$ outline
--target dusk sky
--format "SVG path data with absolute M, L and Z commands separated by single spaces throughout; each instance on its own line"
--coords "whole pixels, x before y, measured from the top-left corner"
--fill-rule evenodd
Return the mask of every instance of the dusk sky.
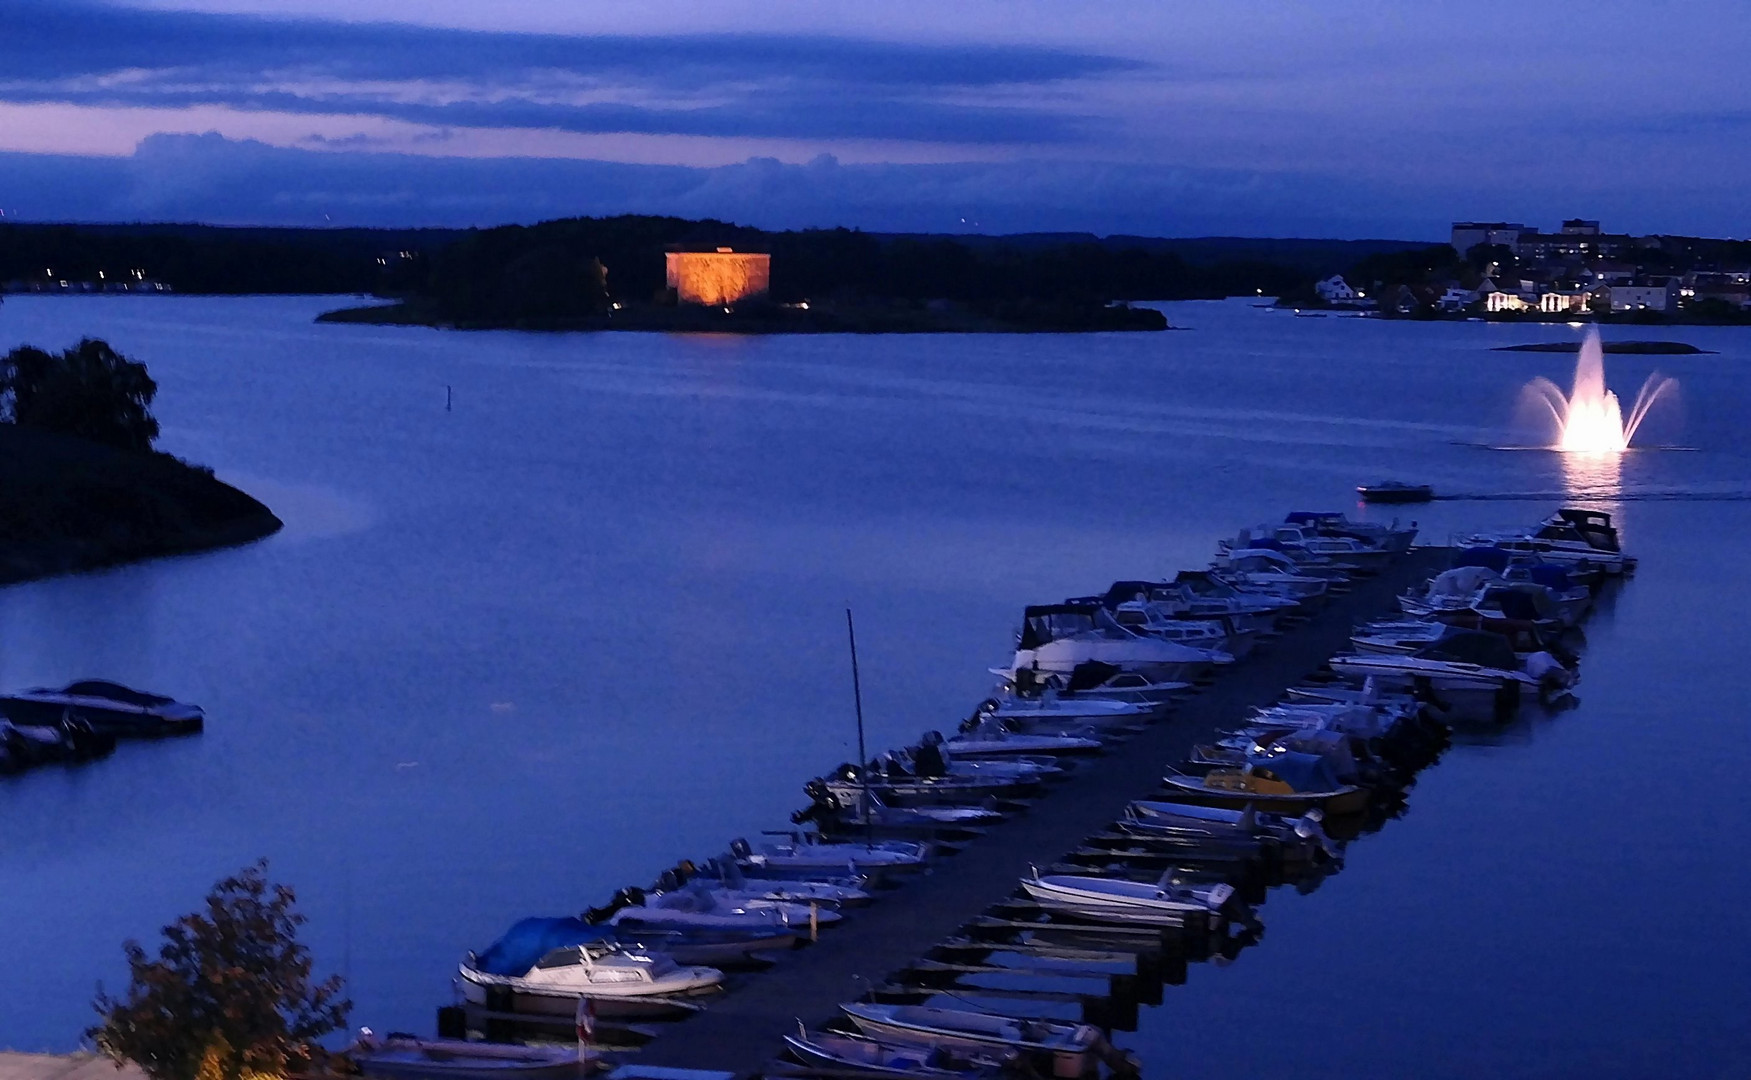
M 846 224 L 878 229 L 1440 237 L 1453 217 L 1504 217 L 1553 228 L 1561 216 L 1592 216 L 1625 231 L 1746 235 L 1751 89 L 1744 76 L 1751 15 L 1742 3 L 1597 2 L 1576 10 L 1507 3 L 1089 3 L 1083 0 L 597 2 L 590 0 L 7 0 L 0 4 L 0 208 L 9 220 L 203 220 L 223 223 L 457 225 L 635 211 L 722 216 L 769 227 Z

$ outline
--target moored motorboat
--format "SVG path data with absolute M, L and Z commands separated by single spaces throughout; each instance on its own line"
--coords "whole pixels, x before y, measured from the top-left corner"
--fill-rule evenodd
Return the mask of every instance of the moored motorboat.
M 857 1003 L 841 1003 L 841 1009 L 861 1032 L 880 1038 L 976 1053 L 1003 1050 L 1018 1051 L 1049 1068 L 1054 1076 L 1079 1076 L 1118 1055 L 1099 1028 L 1090 1024 L 1040 1019 L 1024 1019 L 967 1010 L 943 1009 L 920 1005 Z
M 446 1038 L 425 1038 L 394 1032 L 381 1036 L 363 1028 L 354 1043 L 345 1051 L 345 1057 L 366 1077 L 400 1080 L 573 1080 L 593 1072 L 592 1066 L 580 1062 L 578 1047 L 557 1045 L 519 1045 Z
M 1095 920 L 1148 925 L 1176 926 L 1219 923 L 1236 891 L 1227 883 L 1201 886 L 1182 885 L 1171 880 L 1172 870 L 1156 883 L 1140 882 L 1119 878 L 1076 875 L 1035 875 L 1021 880 L 1021 888 L 1041 907 Z
M 1428 502 L 1434 498 L 1434 490 L 1430 484 L 1417 484 L 1394 480 L 1383 480 L 1370 484 L 1365 484 L 1357 486 L 1357 492 L 1362 501 L 1367 503 L 1404 504 Z
M 1301 814 L 1317 808 L 1330 817 L 1358 813 L 1367 807 L 1370 795 L 1365 787 L 1339 782 L 1319 760 L 1308 755 L 1285 754 L 1267 765 L 1251 765 L 1240 768 L 1214 768 L 1201 775 L 1168 770 L 1162 780 L 1170 798 L 1244 810 L 1249 805 L 1278 813 Z
M 22 724 L 53 725 L 65 717 L 81 719 L 98 732 L 126 738 L 148 738 L 197 733 L 204 728 L 204 712 L 200 707 L 102 680 L 79 680 L 59 689 L 36 688 L 0 697 L 0 712 Z
M 667 954 L 614 946 L 574 945 L 551 950 L 526 971 L 514 974 L 485 970 L 474 956 L 459 965 L 459 988 L 464 1001 L 502 1011 L 551 1016 L 574 1016 L 580 997 L 590 1000 L 600 1016 L 611 1018 L 677 1018 L 697 1011 L 699 1006 L 688 999 L 720 990 L 724 974 L 716 968 L 679 965 Z
M 945 1046 L 879 1040 L 866 1035 L 826 1030 L 811 1032 L 799 1022 L 798 1032 L 784 1036 L 787 1050 L 800 1064 L 826 1070 L 833 1076 L 882 1077 L 915 1077 L 930 1080 L 993 1080 L 1005 1074 L 1017 1053 L 993 1047 L 981 1054 L 957 1051 Z
M 732 842 L 731 853 L 742 872 L 750 877 L 760 876 L 809 878 L 842 876 L 848 871 L 854 874 L 884 874 L 914 872 L 922 869 L 933 850 L 931 843 L 920 841 L 887 840 L 871 842 L 828 842 L 812 834 L 789 833 L 786 838 L 766 842 L 756 847 L 741 838 Z

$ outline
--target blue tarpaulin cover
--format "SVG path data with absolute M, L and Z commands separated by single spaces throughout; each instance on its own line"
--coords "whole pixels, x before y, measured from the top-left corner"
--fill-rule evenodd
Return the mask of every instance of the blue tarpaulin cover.
M 1510 553 L 1498 547 L 1473 547 L 1462 549 L 1455 554 L 1453 561 L 1455 567 L 1472 566 L 1481 566 L 1502 573 L 1510 563 Z
M 518 921 L 496 942 L 477 957 L 477 969 L 487 974 L 512 977 L 524 975 L 547 953 L 555 949 L 614 939 L 612 929 L 592 925 L 574 917 L 532 917 Z
M 1284 752 L 1250 759 L 1256 771 L 1268 771 L 1298 792 L 1311 792 L 1332 791 L 1344 786 L 1324 757 L 1296 752 Z

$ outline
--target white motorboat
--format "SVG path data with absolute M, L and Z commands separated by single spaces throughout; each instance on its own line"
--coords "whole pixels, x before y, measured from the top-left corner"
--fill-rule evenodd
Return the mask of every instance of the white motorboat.
M 1235 890 L 1226 883 L 1203 886 L 1186 886 L 1171 881 L 1171 871 L 1155 884 L 1116 878 L 1073 875 L 1038 875 L 1020 880 L 1023 890 L 1042 907 L 1100 921 L 1175 926 L 1201 922 L 1218 923 Z
M 827 1030 L 811 1032 L 799 1022 L 797 1033 L 784 1036 L 789 1054 L 800 1063 L 830 1076 L 916 1078 L 920 1080 L 997 1080 L 1012 1073 L 1009 1068 L 1017 1053 L 993 1047 L 982 1053 L 970 1054 L 942 1047 L 876 1039 L 867 1036 Z
M 1088 724 L 1104 726 L 1142 725 L 1155 718 L 1159 713 L 1159 706 L 1076 696 L 1067 696 L 1048 690 L 1033 698 L 1004 695 L 989 698 L 979 706 L 978 714 L 1002 722 L 1013 721 L 1024 727 L 1070 724 Z
M 689 861 L 684 861 L 675 869 L 677 874 L 697 875 L 703 880 L 729 888 L 742 894 L 802 905 L 813 903 L 843 908 L 867 905 L 874 897 L 867 887 L 868 882 L 862 877 L 844 877 L 808 880 L 789 880 L 773 878 L 747 878 L 733 858 L 721 857 L 708 860 L 704 867 L 696 867 Z
M 1461 538 L 1458 543 L 1462 549 L 1495 548 L 1507 552 L 1512 556 L 1552 563 L 1568 568 L 1599 567 L 1608 575 L 1620 575 L 1634 562 L 1620 553 L 1597 549 L 1580 537 L 1542 536 L 1538 534 L 1546 530 L 1509 530 L 1509 531 L 1474 533 Z
M 1119 668 L 1144 672 L 1159 680 L 1196 681 L 1214 668 L 1234 662 L 1230 653 L 1169 642 L 1121 627 L 1097 604 L 1035 605 L 1026 609 L 1023 628 L 1010 667 L 1002 672 L 1012 680 L 1018 670 L 1032 669 L 1037 679 L 1053 673 L 1068 675 L 1084 662 L 1095 661 Z
M 1051 1076 L 1082 1076 L 1115 1053 L 1099 1028 L 1089 1024 L 1040 1019 L 1022 1019 L 983 1012 L 943 1009 L 920 1005 L 841 1003 L 841 1009 L 860 1031 L 877 1038 L 975 1053 L 1011 1049 L 1050 1063 Z
M 577 1046 L 558 1045 L 520 1045 L 439 1038 L 422 1038 L 397 1032 L 381 1036 L 364 1027 L 344 1055 L 364 1076 L 395 1080 L 575 1080 L 591 1071 L 580 1062 Z
M 1258 591 L 1287 598 L 1305 604 L 1324 598 L 1334 583 L 1347 581 L 1347 576 L 1338 571 L 1329 576 L 1311 573 L 1281 553 L 1268 549 L 1247 549 L 1229 557 L 1225 566 L 1215 567 L 1212 571 L 1219 579 L 1240 591 Z
M 1086 662 L 1067 674 L 1049 673 L 1037 679 L 1031 668 L 1014 671 L 1014 679 L 1008 678 L 1007 669 L 994 669 L 993 673 L 1004 677 L 1003 692 L 1025 697 L 1044 691 L 1055 691 L 1063 697 L 1109 700 L 1161 707 L 1194 687 L 1190 682 L 1153 679 L 1145 674 L 1098 662 Z
M 1401 527 L 1396 517 L 1388 526 L 1366 521 L 1356 521 L 1339 512 L 1301 512 L 1286 514 L 1285 524 L 1313 530 L 1323 536 L 1356 539 L 1398 553 L 1408 551 L 1418 532 L 1415 521 L 1407 527 Z
M 680 966 L 666 954 L 608 946 L 576 945 L 551 950 L 523 975 L 488 974 L 469 960 L 460 965 L 459 987 L 464 1001 L 487 1006 L 490 995 L 502 1011 L 565 1016 L 575 1015 L 579 998 L 589 998 L 602 1016 L 643 1017 L 684 1015 L 697 1010 L 697 1006 L 683 999 L 717 991 L 724 980 L 721 970 L 700 966 Z M 500 994 L 509 996 L 508 1004 L 497 1001 Z
M 1253 548 L 1265 548 L 1327 561 L 1341 568 L 1372 572 L 1382 569 L 1399 552 L 1350 537 L 1323 536 L 1313 531 L 1290 525 L 1261 525 L 1254 529 L 1243 529 L 1235 541 L 1219 541 L 1218 557 Z
M 887 834 L 941 836 L 981 829 L 1002 820 L 1004 815 L 995 809 L 970 806 L 932 806 L 898 807 L 887 805 L 874 790 L 861 789 L 853 792 L 851 800 L 845 800 L 825 782 L 818 779 L 805 784 L 805 792 L 811 799 L 811 806 L 792 815 L 794 823 L 813 822 L 823 830 L 841 834 L 863 830 Z
M 1358 653 L 1391 654 L 1406 654 L 1413 653 L 1438 642 L 1448 630 L 1445 624 L 1414 619 L 1401 620 L 1385 620 L 1365 625 L 1351 635 L 1350 642 Z
M 1101 740 L 1090 735 L 1020 733 L 1008 730 L 999 724 L 980 724 L 971 730 L 958 733 L 940 744 L 952 760 L 1039 755 L 1048 756 L 1098 753 L 1104 745 Z
M 1413 587 L 1398 597 L 1398 606 L 1407 615 L 1422 618 L 1441 613 L 1468 610 L 1483 587 L 1500 579 L 1499 573 L 1487 567 L 1474 565 L 1458 567 L 1441 572 L 1420 587 Z
M 1332 841 L 1323 830 L 1323 812 L 1317 809 L 1308 810 L 1299 817 L 1258 812 L 1251 804 L 1240 809 L 1183 803 L 1137 800 L 1128 805 L 1122 824 L 1159 834 L 1173 832 L 1185 835 L 1234 840 L 1273 839 L 1288 846 L 1303 842 L 1319 847 L 1334 858 L 1341 855 L 1341 846 Z
M 1329 661 L 1334 672 L 1356 679 L 1371 678 L 1387 689 L 1423 688 L 1439 695 L 1470 693 L 1525 695 L 1566 688 L 1574 683 L 1574 675 L 1547 653 L 1535 653 L 1522 663 L 1504 637 L 1493 633 L 1449 629 L 1440 641 L 1413 654 L 1379 654 L 1359 653 L 1334 657 Z
M 732 842 L 731 853 L 743 873 L 752 876 L 817 878 L 822 875 L 832 876 L 915 871 L 921 869 L 934 849 L 930 843 L 921 841 L 885 840 L 865 843 L 847 842 L 828 842 L 807 834 L 790 833 L 787 839 L 769 841 L 755 848 L 742 838 Z
M 606 920 L 606 924 L 629 931 L 705 928 L 709 929 L 767 931 L 776 928 L 807 927 L 811 920 L 808 905 L 745 896 L 732 891 L 715 889 L 696 879 L 672 891 L 649 893 L 641 889 L 624 890 L 632 902 L 616 911 Z M 816 913 L 818 924 L 836 923 L 840 917 L 837 912 Z
M 948 775 L 1001 777 L 1013 781 L 1033 781 L 1042 782 L 1063 778 L 1067 770 L 1052 756 L 989 755 L 982 757 L 958 758 L 944 750 L 945 745 L 940 732 L 925 732 L 923 744 L 934 744 L 942 755 Z M 916 759 L 911 749 L 891 752 L 898 759 L 916 772 Z

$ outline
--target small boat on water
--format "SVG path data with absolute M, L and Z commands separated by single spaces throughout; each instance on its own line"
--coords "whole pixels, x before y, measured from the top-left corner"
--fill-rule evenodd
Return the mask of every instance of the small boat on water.
M 438 1038 L 422 1038 L 396 1031 L 380 1037 L 366 1027 L 344 1054 L 364 1076 L 394 1080 L 577 1080 L 593 1071 L 592 1066 L 581 1064 L 576 1046 L 548 1045 L 520 1045 Z
M 920 841 L 887 840 L 871 842 L 828 842 L 813 834 L 789 833 L 788 838 L 764 843 L 757 848 L 742 838 L 731 843 L 731 853 L 743 873 L 751 877 L 760 876 L 812 879 L 820 876 L 837 877 L 846 874 L 883 874 L 918 871 L 922 869 L 933 850 L 931 843 Z
M 1000 723 L 979 723 L 942 742 L 941 748 L 954 759 L 1043 755 L 1048 756 L 1098 753 L 1105 746 L 1100 739 L 1087 735 L 1013 732 Z
M 1182 885 L 1171 880 L 1173 870 L 1154 884 L 1117 878 L 1075 875 L 1037 875 L 1021 879 L 1021 886 L 1028 896 L 1045 908 L 1103 922 L 1169 926 L 1220 922 L 1236 891 L 1229 883 L 1201 886 Z
M 949 834 L 972 834 L 1003 819 L 1003 814 L 995 809 L 967 806 L 938 806 L 894 807 L 887 805 L 874 790 L 862 791 L 850 802 L 845 802 L 818 778 L 805 785 L 805 792 L 812 800 L 810 806 L 792 815 L 792 822 L 799 824 L 813 822 L 825 832 L 844 833 L 866 831 L 889 835 L 897 834 L 948 838 Z
M 1357 492 L 1364 503 L 1407 504 L 1428 502 L 1434 498 L 1434 490 L 1430 484 L 1415 484 L 1392 480 L 1384 480 L 1371 484 L 1358 485 Z
M 679 965 L 666 954 L 618 946 L 572 945 L 551 950 L 526 971 L 515 975 L 485 970 L 473 956 L 459 966 L 459 988 L 464 1001 L 505 1011 L 552 1016 L 575 1016 L 580 998 L 588 998 L 603 1018 L 677 1018 L 698 1011 L 699 1006 L 688 999 L 720 990 L 724 973 L 712 967 Z
M 811 924 L 809 905 L 747 897 L 729 891 L 714 889 L 704 882 L 695 880 L 672 891 L 651 893 L 635 888 L 623 889 L 620 895 L 629 902 L 616 908 L 601 924 L 628 930 L 634 934 L 652 930 L 710 929 L 751 931 L 761 935 Z M 843 918 L 837 911 L 815 912 L 815 919 L 818 925 L 831 925 Z
M 58 689 L 36 688 L 0 697 L 0 713 L 22 724 L 52 725 L 67 717 L 83 720 L 98 732 L 126 738 L 149 738 L 198 733 L 204 728 L 204 712 L 200 707 L 102 680 L 81 680 Z
M 1317 808 L 1328 816 L 1340 816 L 1364 811 L 1371 796 L 1366 788 L 1336 780 L 1323 759 L 1310 755 L 1287 753 L 1273 757 L 1268 765 L 1257 764 L 1236 768 L 1214 768 L 1199 776 L 1170 769 L 1162 779 L 1170 798 L 1237 809 L 1251 805 L 1263 810 L 1298 815 Z
M 1040 1019 L 1024 1019 L 968 1010 L 943 1009 L 920 1005 L 857 1003 L 842 1003 L 840 1007 L 860 1032 L 882 1039 L 965 1052 L 1017 1051 L 1050 1068 L 1050 1075 L 1075 1077 L 1091 1071 L 1101 1062 L 1117 1063 L 1126 1057 L 1112 1047 L 1098 1027 L 1090 1024 Z
M 995 1048 L 979 1053 L 959 1052 L 948 1047 L 880 1040 L 869 1036 L 826 1030 L 811 1032 L 799 1022 L 797 1033 L 784 1036 L 788 1053 L 800 1064 L 826 1071 L 834 1076 L 881 1077 L 912 1077 L 932 1080 L 993 1080 L 1006 1075 L 1017 1054 Z
M 657 879 L 661 888 L 670 874 L 681 880 L 697 878 L 747 895 L 800 904 L 816 903 L 841 908 L 865 906 L 874 900 L 867 878 L 847 876 L 809 880 L 746 877 L 732 856 L 709 859 L 702 867 L 686 859 Z
M 1160 714 L 1156 705 L 1060 694 L 1049 690 L 1036 696 L 1024 697 L 1005 695 L 990 698 L 981 704 L 975 715 L 1003 722 L 1014 722 L 1025 728 L 1049 725 L 1075 724 L 1105 726 L 1146 724 Z
M 1142 835 L 1199 837 L 1214 841 L 1249 842 L 1272 840 L 1288 848 L 1304 846 L 1323 851 L 1333 858 L 1340 857 L 1342 849 L 1326 835 L 1322 826 L 1323 812 L 1315 808 L 1298 817 L 1259 812 L 1251 805 L 1240 809 L 1146 800 L 1137 800 L 1128 805 L 1124 816 L 1118 824 L 1122 830 Z

